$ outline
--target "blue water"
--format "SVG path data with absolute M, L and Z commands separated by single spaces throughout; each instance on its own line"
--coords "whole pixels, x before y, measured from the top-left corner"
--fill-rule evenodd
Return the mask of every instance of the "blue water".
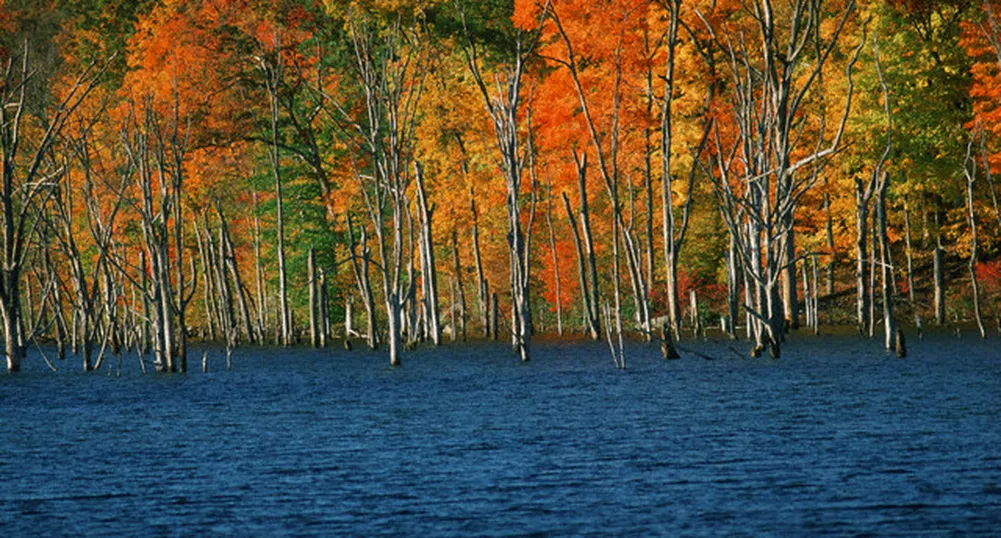
M 780 361 L 739 359 L 726 342 L 683 343 L 719 360 L 661 361 L 656 348 L 635 342 L 627 347 L 628 370 L 616 371 L 604 343 L 537 342 L 532 363 L 519 364 L 504 344 L 474 343 L 406 354 L 403 368 L 389 369 L 383 353 L 240 348 L 229 372 L 219 351 L 210 349 L 210 373 L 200 372 L 200 351 L 190 361 L 199 370 L 184 376 L 142 375 L 135 356 L 126 359 L 120 377 L 102 373 L 80 374 L 76 360 L 59 362 L 55 374 L 33 353 L 19 376 L 0 375 L 0 536 L 10 536 L 541 535 L 1001 535 L 1001 362 L 997 340 L 943 337 L 912 343 L 908 360 L 891 359 L 876 343 L 853 336 L 793 337 Z

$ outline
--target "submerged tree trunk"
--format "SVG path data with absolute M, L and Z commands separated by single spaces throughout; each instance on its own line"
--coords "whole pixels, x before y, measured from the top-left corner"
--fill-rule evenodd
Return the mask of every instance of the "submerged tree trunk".
M 452 234 L 453 266 L 453 271 L 455 275 L 455 285 L 457 289 L 458 299 L 458 310 L 456 318 L 456 323 L 453 329 L 458 331 L 462 341 L 466 341 L 466 302 L 458 242 L 458 235 L 457 228 L 453 228 Z M 457 336 L 453 332 L 453 339 Z
M 887 351 L 894 349 L 897 329 L 893 306 L 894 292 L 891 275 L 892 265 L 889 240 L 887 234 L 886 194 L 888 179 L 888 174 L 884 172 L 877 190 L 877 197 L 876 204 L 879 235 L 880 260 L 881 268 L 881 280 L 884 326 L 885 347 Z
M 554 271 L 555 290 L 556 298 L 557 329 L 559 336 L 563 336 L 562 304 L 561 297 L 561 284 L 559 264 L 559 260 L 557 254 L 556 242 L 552 216 L 552 188 L 551 183 L 547 176 L 547 198 L 546 217 L 549 233 L 549 239 Z
M 727 335 L 732 339 L 736 339 L 736 325 L 738 317 L 738 311 L 740 288 L 740 280 L 737 257 L 738 257 L 736 240 L 732 233 L 729 236 L 729 244 L 726 257 L 727 287 L 727 307 L 728 321 L 726 329 Z
M 868 268 L 866 261 L 868 250 L 867 244 L 868 230 L 868 197 L 860 181 L 856 181 L 856 188 L 856 304 L 857 324 L 859 332 L 863 334 L 869 324 L 868 283 L 869 279 Z
M 276 215 L 277 251 L 279 275 L 279 311 L 281 334 L 281 346 L 287 346 L 291 344 L 291 331 L 287 291 L 287 274 L 285 250 L 285 230 L 283 194 L 281 171 L 279 132 L 279 93 L 284 73 L 281 54 L 275 54 L 273 63 L 266 61 L 263 54 L 258 65 L 263 74 L 270 102 L 270 139 L 269 155 L 272 167 L 276 200 Z M 280 48 L 280 42 L 276 42 L 276 48 Z
M 479 238 L 478 213 L 472 189 L 470 192 L 470 208 L 473 220 L 472 231 L 472 242 L 477 282 L 477 296 L 481 321 L 483 328 L 483 336 L 487 338 L 491 337 L 491 327 L 489 309 L 489 288 L 483 272 L 482 261 L 480 253 Z
M 310 341 L 313 348 L 318 348 L 320 345 L 320 329 L 318 316 L 319 306 L 319 295 L 317 287 L 318 281 L 316 268 L 315 251 L 314 247 L 310 246 L 308 252 L 307 269 L 308 273 L 307 277 L 308 281 L 309 294 L 309 315 Z
M 579 277 L 580 297 L 582 301 L 583 310 L 582 314 L 584 330 L 588 332 L 592 340 L 597 340 L 599 336 L 598 328 L 595 320 L 592 315 L 591 298 L 588 283 L 586 266 L 580 234 L 566 193 L 563 193 L 562 197 L 574 240 Z
M 247 291 L 243 283 L 236 260 L 236 253 L 230 235 L 228 226 L 221 211 L 221 207 L 217 207 L 221 222 L 222 236 L 222 243 L 221 248 L 224 255 L 224 260 L 235 291 L 244 333 L 250 342 L 255 342 L 257 337 L 255 333 L 247 297 Z
M 266 302 L 266 295 L 264 289 L 264 273 L 261 254 L 261 233 L 259 219 L 258 195 L 254 190 L 253 195 L 254 216 L 253 220 L 254 242 L 255 266 L 256 291 L 257 295 L 257 326 L 256 328 L 258 341 L 262 346 L 265 341 L 265 336 L 266 324 L 265 320 L 268 309 Z
M 782 244 L 780 248 L 782 255 L 781 285 L 782 289 L 783 311 L 788 326 L 792 329 L 799 329 L 799 313 L 796 282 L 795 251 L 795 235 L 793 219 L 791 213 L 786 224 L 787 231 L 780 240 Z
M 903 207 L 903 211 L 905 230 L 905 253 L 907 268 L 908 300 L 917 318 L 918 316 L 914 293 L 913 261 L 912 242 L 908 204 L 905 198 Z
M 373 291 L 369 269 L 371 254 L 368 244 L 366 228 L 361 225 L 360 230 L 361 241 L 359 245 L 355 240 L 353 222 L 350 214 L 346 214 L 347 221 L 346 225 L 348 234 L 350 258 L 356 282 L 366 314 L 367 330 L 366 341 L 369 348 L 375 350 L 378 344 L 376 331 L 375 308 Z M 345 333 L 345 338 L 350 338 L 350 332 Z M 360 246 L 361 254 L 357 253 Z
M 935 324 L 941 326 L 945 320 L 944 291 L 944 249 L 942 248 L 940 235 L 936 238 L 937 242 L 933 252 L 933 284 L 934 288 L 933 295 L 933 308 L 935 312 Z
M 825 232 L 826 244 L 830 257 L 826 269 L 826 295 L 833 295 L 835 288 L 835 266 L 837 258 L 835 251 L 833 228 L 833 220 L 831 215 L 830 202 L 830 195 L 826 191 L 823 196 L 823 204 L 825 215 Z
M 424 303 L 428 320 L 428 330 L 435 346 L 440 345 L 441 331 L 439 315 L 439 309 L 437 275 L 433 243 L 432 227 L 435 208 L 433 204 L 429 206 L 424 185 L 421 165 L 415 163 L 415 178 L 420 228 L 419 240 L 421 241 L 422 265 L 421 269 L 424 295 Z
M 328 339 L 331 333 L 330 328 L 329 300 L 326 279 L 326 274 L 325 269 L 321 267 L 318 271 L 319 275 L 318 285 L 319 297 L 319 310 L 320 322 L 319 320 L 320 340 L 319 344 L 321 348 L 326 348 Z
M 971 250 L 968 264 L 972 287 L 974 312 L 975 318 L 981 338 L 986 338 L 986 333 L 982 317 L 980 302 L 979 284 L 976 272 L 976 267 L 978 252 L 978 244 L 977 225 L 974 204 L 974 185 L 976 178 L 976 162 L 971 153 L 973 139 L 972 137 L 967 149 L 966 161 L 964 163 L 964 171 L 966 178 L 966 187 L 967 216 L 971 234 L 970 245 Z

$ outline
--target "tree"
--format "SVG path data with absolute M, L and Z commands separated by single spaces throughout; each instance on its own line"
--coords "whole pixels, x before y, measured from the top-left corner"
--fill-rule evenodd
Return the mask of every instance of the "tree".
M 746 15 L 759 40 L 752 45 L 746 41 L 746 34 L 726 26 L 720 29 L 709 28 L 725 56 L 733 94 L 730 114 L 738 132 L 729 148 L 722 145 L 719 128 L 715 129 L 715 188 L 729 232 L 735 237 L 742 267 L 754 288 L 745 308 L 754 317 L 755 355 L 768 346 L 773 357 L 778 358 L 787 314 L 777 286 L 785 273 L 787 283 L 793 281 L 791 269 L 795 262 L 792 239 L 794 216 L 798 201 L 816 182 L 817 174 L 802 174 L 836 152 L 840 146 L 851 105 L 852 85 L 851 72 L 863 45 L 858 46 L 846 70 L 849 89 L 840 122 L 833 136 L 827 140 L 822 116 L 810 144 L 804 140 L 801 120 L 814 84 L 837 45 L 855 5 L 851 0 L 841 9 L 833 30 L 815 50 L 807 46 L 821 26 L 826 14 L 819 3 L 804 2 L 775 9 L 769 0 L 756 0 Z M 732 181 L 731 173 L 737 173 L 738 181 Z M 804 155 L 795 160 L 797 151 Z
M 56 96 L 51 105 L 33 111 L 28 108 L 36 95 L 31 94 L 40 88 L 35 78 L 39 72 L 32 57 L 30 42 L 26 40 L 18 53 L 7 56 L 0 86 L 0 153 L 2 157 L 2 176 L 0 180 L 0 215 L 2 219 L 2 277 L 0 281 L 0 313 L 3 317 L 7 371 L 18 372 L 25 354 L 25 344 L 36 335 L 25 333 L 21 301 L 22 283 L 30 238 L 41 224 L 45 207 L 57 193 L 65 172 L 58 160 L 53 158 L 54 146 L 71 118 L 100 80 L 105 68 L 93 62 L 65 87 L 61 96 Z M 31 137 L 30 130 L 38 133 Z
M 500 156 L 499 167 L 505 181 L 508 228 L 507 238 L 510 256 L 510 278 L 512 301 L 512 340 L 517 353 L 523 362 L 530 360 L 531 316 L 529 303 L 530 259 L 522 226 L 521 205 L 522 177 L 528 153 L 533 150 L 522 145 L 519 115 L 523 100 L 522 86 L 526 68 L 533 55 L 544 25 L 541 19 L 530 32 L 519 28 L 512 30 L 513 46 L 507 53 L 505 63 L 494 67 L 495 87 L 492 92 L 485 81 L 479 49 L 470 32 L 465 6 L 459 1 L 458 7 L 463 25 L 465 41 L 463 49 L 469 69 L 492 121 L 497 151 Z
M 403 330 L 405 307 L 413 302 L 408 291 L 415 283 L 411 273 L 404 285 L 404 262 L 411 266 L 415 244 L 404 235 L 406 225 L 412 222 L 408 193 L 417 165 L 413 158 L 415 124 L 430 60 L 430 50 L 422 33 L 421 21 L 417 16 L 405 22 L 400 18 L 380 19 L 376 13 L 353 7 L 348 10 L 346 22 L 353 60 L 351 67 L 358 83 L 359 101 L 355 107 L 330 94 L 325 95 L 333 119 L 349 127 L 347 142 L 364 167 L 355 166 L 355 178 L 376 240 L 379 257 L 378 270 L 381 278 L 388 325 L 390 362 L 393 367 L 401 365 L 401 334 Z

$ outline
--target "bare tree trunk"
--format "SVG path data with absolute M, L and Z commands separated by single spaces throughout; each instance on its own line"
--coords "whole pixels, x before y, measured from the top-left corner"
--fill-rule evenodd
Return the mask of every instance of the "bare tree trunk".
M 472 235 L 472 240 L 477 282 L 477 295 L 481 318 L 483 325 L 483 336 L 487 338 L 491 337 L 491 327 L 489 309 L 489 289 L 487 281 L 484 277 L 479 242 L 478 213 L 472 190 L 470 190 L 470 201 L 471 213 L 473 218 Z
M 498 335 L 499 305 L 497 298 L 497 293 L 493 292 L 490 297 L 490 332 L 492 340 L 498 340 Z
M 326 348 L 328 344 L 328 339 L 331 333 L 330 328 L 329 300 L 326 279 L 325 269 L 321 267 L 319 270 L 319 279 L 318 284 L 320 300 L 319 310 L 320 318 L 320 341 L 319 343 L 321 348 Z
M 528 38 L 519 32 L 513 46 L 511 61 L 495 72 L 494 90 L 489 89 L 481 71 L 477 47 L 471 37 L 466 24 L 465 12 L 460 10 L 465 38 L 463 49 L 469 70 L 483 99 L 483 103 L 492 121 L 495 144 L 499 157 L 499 167 L 505 180 L 508 223 L 508 243 L 512 272 L 510 278 L 512 297 L 513 316 L 511 329 L 520 359 L 524 362 L 530 360 L 531 316 L 529 291 L 530 279 L 530 226 L 527 234 L 523 234 L 521 218 L 521 194 L 522 176 L 526 159 L 532 156 L 531 132 L 532 128 L 530 114 L 528 120 L 529 141 L 526 148 L 519 135 L 519 114 L 522 102 L 522 82 L 526 65 L 542 32 L 546 15 L 544 8 L 536 28 Z M 534 214 L 534 203 L 529 217 L 530 221 Z
M 145 249 L 140 249 L 140 288 L 143 301 L 142 332 L 142 338 L 141 347 L 143 353 L 149 353 L 152 347 L 151 324 L 151 320 L 154 314 L 150 300 L 150 295 L 148 277 L 148 259 Z
M 419 219 L 421 228 L 419 238 L 423 255 L 421 272 L 424 289 L 424 300 L 428 318 L 428 329 L 435 347 L 440 345 L 441 331 L 439 313 L 437 274 L 433 244 L 432 226 L 435 206 L 428 204 L 423 178 L 422 167 L 415 162 L 415 181 L 416 187 Z
M 826 191 L 823 196 L 823 204 L 825 215 L 825 231 L 826 245 L 830 255 L 829 262 L 826 269 L 826 295 L 834 295 L 836 257 L 833 230 L 833 220 L 831 215 L 830 202 L 830 195 Z
M 738 309 L 740 289 L 740 277 L 738 271 L 737 250 L 736 239 L 731 232 L 729 235 L 729 244 L 726 257 L 727 283 L 727 311 L 728 315 L 727 334 L 732 339 L 736 339 L 736 324 L 738 317 Z
M 890 174 L 882 169 L 892 149 L 893 139 L 893 128 L 889 90 L 882 71 L 878 43 L 878 36 L 874 34 L 873 42 L 875 65 L 883 95 L 887 137 L 886 146 L 873 174 L 876 196 L 876 220 L 873 224 L 873 252 L 878 240 L 880 255 L 881 288 L 885 341 L 885 350 L 890 351 L 897 340 L 897 330 L 893 304 L 895 281 L 893 274 L 892 256 L 887 232 L 886 193 Z M 874 331 L 870 328 L 870 338 Z
M 986 333 L 982 317 L 980 301 L 979 285 L 976 272 L 976 267 L 978 252 L 978 242 L 976 216 L 974 205 L 974 185 L 977 173 L 976 161 L 972 155 L 972 147 L 975 137 L 971 137 L 967 150 L 966 159 L 964 163 L 964 172 L 966 179 L 967 216 L 971 234 L 970 246 L 971 250 L 968 266 L 971 279 L 975 318 L 981 338 L 986 338 Z
M 938 232 L 936 239 L 936 245 L 933 252 L 933 284 L 934 288 L 933 301 L 933 306 L 935 313 L 935 324 L 940 326 L 944 323 L 945 317 L 944 294 L 944 278 L 943 274 L 944 268 L 944 250 L 941 244 L 941 234 Z
M 804 313 L 807 327 L 812 328 L 813 326 L 813 305 L 809 279 L 808 274 L 808 261 L 804 260 L 804 262 L 801 266 L 801 275 L 803 286 Z
M 860 181 L 856 181 L 856 188 L 856 308 L 858 329 L 860 333 L 864 333 L 869 324 L 868 283 L 869 278 L 866 258 L 868 251 L 867 243 L 868 231 L 868 199 Z
M 589 309 L 588 316 L 592 339 L 598 339 L 600 334 L 598 280 L 596 266 L 596 260 L 592 235 L 586 183 L 587 158 L 585 153 L 579 159 L 574 155 L 577 164 L 580 207 L 579 213 L 583 242 L 588 280 L 588 286 L 582 289 L 582 293 L 590 294 L 587 303 Z
M 868 304 L 869 308 L 868 315 L 868 323 L 867 334 L 870 339 L 875 336 L 875 327 L 876 323 L 875 314 L 875 302 L 876 264 L 876 250 L 879 242 L 878 235 L 878 228 L 876 222 L 871 222 L 870 229 L 871 234 L 869 248 L 869 261 Z
M 561 301 L 561 286 L 559 264 L 559 260 L 557 254 L 555 235 L 552 218 L 552 189 L 551 182 L 547 175 L 547 198 L 546 217 L 549 233 L 549 239 L 552 258 L 553 262 L 556 299 L 557 329 L 559 336 L 563 336 L 562 306 Z M 649 183 L 649 173 L 648 175 L 648 185 Z M 647 156 L 649 161 L 649 152 Z
M 819 334 L 819 294 L 818 279 L 817 260 L 816 256 L 811 257 L 812 273 L 812 294 L 813 305 L 812 309 L 813 313 L 813 331 L 815 335 Z
M 66 172 L 60 168 L 61 161 L 53 155 L 55 142 L 61 138 L 70 119 L 98 82 L 106 67 L 95 69 L 96 63 L 89 64 L 72 84 L 64 88 L 59 97 L 49 96 L 44 100 L 28 94 L 36 88 L 46 88 L 48 81 L 43 79 L 30 52 L 29 40 L 25 40 L 22 52 L 11 49 L 0 71 L 0 226 L 3 240 L 0 250 L 0 315 L 3 320 L 7 372 L 20 372 L 25 355 L 25 343 L 35 335 L 25 335 L 21 308 L 22 278 L 31 241 L 42 217 L 42 211 L 31 211 L 46 206 L 57 191 Z M 38 123 L 32 126 L 33 137 L 21 137 L 25 117 L 35 118 Z M 35 111 L 26 110 L 30 102 L 45 107 Z
M 268 307 L 264 290 L 264 274 L 261 257 L 261 235 L 259 219 L 259 209 L 257 192 L 253 191 L 253 198 L 254 214 L 253 225 L 254 235 L 255 273 L 257 300 L 257 335 L 259 343 L 263 346 L 265 339 L 265 329 L 266 325 L 265 318 Z
M 582 315 L 583 321 L 583 327 L 589 334 L 592 340 L 596 340 L 600 337 L 596 321 L 592 316 L 591 296 L 589 290 L 585 260 L 582 247 L 580 234 L 566 192 L 562 196 L 568 220 L 574 238 L 575 250 L 577 257 L 577 263 L 579 276 L 580 296 L 582 301 L 583 309 Z
M 318 323 L 317 315 L 319 308 L 319 296 L 317 288 L 318 279 L 317 276 L 315 254 L 315 248 L 311 245 L 308 251 L 308 270 L 309 306 L 309 315 L 310 341 L 313 348 L 320 348 L 320 327 Z
M 689 310 L 692 324 L 693 338 L 698 338 L 702 333 L 703 329 L 701 321 L 701 317 L 699 311 L 699 307 L 696 289 L 693 288 L 689 290 L 689 297 L 690 301 Z
M 395 293 L 391 292 L 386 302 L 388 322 L 388 336 L 389 342 L 390 364 L 393 368 L 401 365 L 400 353 L 401 339 L 400 337 L 401 333 L 400 327 L 401 319 L 401 303 Z
M 277 250 L 279 274 L 279 310 L 281 333 L 281 345 L 288 347 L 291 343 L 291 331 L 287 291 L 287 274 L 285 250 L 285 228 L 281 171 L 279 135 L 279 91 L 284 74 L 281 54 L 274 55 L 274 62 L 269 62 L 262 53 L 259 63 L 259 67 L 262 72 L 269 97 L 270 107 L 270 141 L 269 156 L 271 160 L 275 188 L 277 220 Z M 281 49 L 280 37 L 276 37 L 275 49 Z
M 665 280 L 668 305 L 668 317 L 673 338 L 677 340 L 680 336 L 680 308 L 677 283 L 677 262 L 678 250 L 675 239 L 675 216 L 672 191 L 673 177 L 671 169 L 671 148 L 673 140 L 673 119 L 672 104 L 674 93 L 675 52 L 678 41 L 678 31 L 680 24 L 681 0 L 670 0 L 667 4 L 670 12 L 667 33 L 665 71 L 663 79 L 665 83 L 664 93 L 660 105 L 661 111 L 661 186 L 662 228 L 665 262 Z
M 909 211 L 907 200 L 905 198 L 903 207 L 905 231 L 905 252 L 907 267 L 908 301 L 913 312 L 916 327 L 921 331 L 921 316 L 915 298 L 915 282 L 913 274 L 913 258 L 911 228 L 910 224 Z
M 457 326 L 452 328 L 459 331 L 462 341 L 466 341 L 466 303 L 458 243 L 458 235 L 457 228 L 453 228 L 452 234 L 453 268 L 458 296 Z
M 197 221 L 197 216 L 193 214 L 193 228 L 200 262 L 202 268 L 202 272 L 206 277 L 203 284 L 203 305 L 205 313 L 205 323 L 204 327 L 206 331 L 203 335 L 204 338 L 206 335 L 209 341 L 216 341 L 216 331 L 214 299 L 213 279 L 208 276 L 212 274 L 207 258 L 205 246 L 202 238 L 202 234 Z
M 653 130 L 648 124 L 644 129 L 644 188 L 645 214 L 646 281 L 652 290 L 654 283 L 654 218 L 654 199 L 652 179 L 653 171 L 652 159 L 654 151 L 654 146 L 652 140 Z M 652 62 L 645 69 L 645 92 L 647 117 L 654 118 L 653 112 L 655 97 L 653 84 L 654 76 Z M 650 47 L 650 40 L 648 32 L 644 29 L 644 53 L 651 58 L 653 54 Z
M 256 338 L 247 299 L 247 291 L 243 283 L 236 260 L 236 255 L 229 229 L 218 200 L 216 200 L 216 209 L 220 220 L 221 234 L 221 241 L 220 248 L 222 252 L 225 266 L 223 274 L 228 267 L 229 276 L 236 291 L 237 302 L 240 310 L 240 317 L 243 327 L 243 332 L 250 342 L 254 342 Z M 234 330 L 236 325 L 234 321 Z
M 456 296 L 456 287 L 454 278 L 449 279 L 450 300 L 449 305 L 449 332 L 450 339 L 453 343 L 457 338 L 458 329 L 457 325 L 456 314 L 458 308 Z
M 881 281 L 884 325 L 885 347 L 887 351 L 892 350 L 895 344 L 897 330 L 893 307 L 894 291 L 890 274 L 892 270 L 889 240 L 887 235 L 886 208 L 886 192 L 888 180 L 888 175 L 885 171 L 878 187 L 876 204 L 879 233 L 880 259 L 881 265 Z
M 369 269 L 371 255 L 367 240 L 367 232 L 364 226 L 360 227 L 361 235 L 361 255 L 359 256 L 357 251 L 359 246 L 355 241 L 351 214 L 346 214 L 350 254 L 350 259 L 355 276 L 356 283 L 365 308 L 367 327 L 366 341 L 369 348 L 375 350 L 378 344 L 376 332 L 376 326 L 374 298 Z M 344 338 L 350 337 L 350 329 Z M 349 324 L 347 329 L 351 328 Z
M 796 282 L 795 251 L 795 235 L 793 219 L 791 213 L 786 224 L 787 232 L 782 236 L 780 251 L 782 255 L 782 276 L 781 281 L 782 289 L 783 311 L 788 326 L 792 329 L 799 329 L 799 313 Z
M 801 121 L 808 112 L 802 106 L 815 100 L 805 98 L 820 78 L 825 64 L 836 47 L 855 5 L 854 1 L 844 4 L 830 34 L 821 40 L 819 31 L 828 13 L 818 3 L 802 2 L 784 7 L 777 17 L 770 1 L 754 1 L 744 6 L 755 23 L 755 44 L 748 44 L 744 32 L 736 36 L 728 26 L 721 26 L 722 38 L 708 21 L 702 21 L 717 43 L 725 43 L 732 76 L 732 109 L 741 134 L 729 149 L 724 147 L 716 130 L 714 159 L 718 174 L 711 175 L 723 206 L 721 213 L 732 232 L 748 227 L 739 244 L 744 270 L 757 289 L 752 293 L 756 306 L 745 305 L 758 327 L 752 356 L 759 354 L 767 342 L 772 356 L 778 359 L 786 314 L 779 287 L 782 272 L 792 268 L 793 238 L 791 234 L 799 198 L 815 185 L 824 161 L 840 149 L 851 106 L 853 91 L 852 70 L 865 43 L 858 44 L 846 67 L 847 93 L 839 125 L 832 136 L 826 138 L 824 128 L 816 136 L 802 137 Z M 799 170 L 811 166 L 814 171 L 807 180 Z M 733 169 L 734 154 L 744 165 L 738 170 Z M 782 281 L 792 285 L 794 277 L 790 275 Z M 789 291 L 790 303 L 795 291 L 794 285 Z M 729 176 L 737 173 L 737 185 Z M 804 45 L 816 42 L 814 49 Z
M 212 263 L 210 270 L 206 275 L 206 281 L 214 281 L 214 286 L 217 290 L 215 301 L 220 330 L 228 346 L 235 346 L 237 335 L 232 290 L 225 273 L 224 232 L 221 225 L 218 232 L 218 246 L 214 241 L 210 232 L 207 217 L 203 215 L 206 248 Z
M 346 294 L 345 298 L 344 329 L 344 337 L 345 341 L 349 340 L 354 335 L 353 322 L 353 305 L 354 301 L 352 295 Z

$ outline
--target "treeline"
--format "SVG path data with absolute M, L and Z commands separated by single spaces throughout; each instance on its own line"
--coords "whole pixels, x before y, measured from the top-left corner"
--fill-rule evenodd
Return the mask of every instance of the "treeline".
M 985 337 L 985 319 L 999 316 L 1001 218 L 993 176 L 1001 165 L 1001 27 L 991 0 L 967 4 L 934 0 L 723 1 L 637 0 L 414 0 L 345 2 L 229 0 L 119 2 L 17 1 L 0 2 L 0 109 L 2 264 L 0 291 L 7 370 L 18 371 L 30 345 L 52 340 L 60 360 L 71 350 L 89 371 L 129 349 L 152 354 L 159 370 L 185 372 L 189 337 L 224 342 L 228 351 L 244 343 L 327 346 L 336 338 L 388 349 L 391 364 L 399 366 L 404 349 L 422 342 L 507 336 L 520 360 L 530 360 L 532 334 L 549 331 L 606 339 L 616 364 L 624 366 L 623 335 L 665 342 L 665 357 L 685 326 L 701 332 L 710 324 L 753 343 L 751 353 L 780 356 L 784 334 L 802 324 L 855 323 L 864 335 L 884 334 L 887 350 L 902 344 L 898 324 L 974 320 Z

